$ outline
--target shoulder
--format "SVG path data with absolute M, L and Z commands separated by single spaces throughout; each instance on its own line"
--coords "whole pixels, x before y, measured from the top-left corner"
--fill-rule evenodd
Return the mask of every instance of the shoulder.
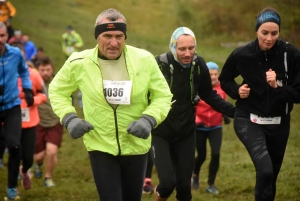
M 139 48 L 128 45 L 125 45 L 125 53 L 128 54 L 129 57 L 134 57 L 136 59 L 144 59 L 149 58 L 154 59 L 154 58 L 153 54 L 148 51 L 144 49 Z

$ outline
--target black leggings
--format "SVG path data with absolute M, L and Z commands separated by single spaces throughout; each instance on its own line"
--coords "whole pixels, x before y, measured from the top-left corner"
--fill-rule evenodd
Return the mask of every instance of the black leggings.
M 171 142 L 168 140 L 159 136 L 152 135 L 152 141 L 153 159 L 155 167 L 156 168 L 159 180 L 159 184 L 156 189 L 156 190 L 161 198 L 166 198 L 170 196 L 176 187 L 177 195 L 176 193 L 176 198 L 181 201 L 189 201 L 192 199 L 191 188 L 191 178 L 194 166 L 195 146 L 195 132 L 187 138 Z
M 273 125 L 262 125 L 251 122 L 249 116 L 245 118 L 244 114 L 240 114 L 237 112 L 234 119 L 234 128 L 237 135 L 246 148 L 254 164 L 256 171 L 256 175 L 255 198 L 256 201 L 273 201 L 275 197 L 276 191 L 276 181 L 282 164 L 287 143 L 289 135 L 290 125 L 290 116 L 289 114 L 285 116 L 281 117 L 281 124 Z
M 210 144 L 211 150 L 211 160 L 209 166 L 208 184 L 210 185 L 214 184 L 217 172 L 219 167 L 220 155 L 220 151 L 222 139 L 222 129 L 221 127 L 213 130 L 208 131 L 196 130 L 196 142 L 197 156 L 195 160 L 194 174 L 198 175 L 200 171 L 201 167 L 204 162 L 206 158 L 206 153 L 207 149 L 206 148 L 207 140 L 208 138 Z
M 23 169 L 22 170 L 23 173 L 26 173 L 28 169 L 32 166 L 33 162 L 33 158 L 35 146 L 36 132 L 36 127 L 37 126 L 29 128 L 23 129 L 22 128 L 21 143 L 21 157 Z
M 145 176 L 145 178 L 151 178 L 152 176 L 153 164 L 152 153 L 152 149 L 150 149 L 147 155 L 148 155 L 147 166 Z
M 20 149 L 21 127 L 21 110 L 19 105 L 10 109 L 0 112 L 0 125 L 5 127 L 4 128 L 5 142 L 7 146 L 9 151 L 8 166 L 8 188 L 15 188 L 17 185 L 19 171 L 20 159 Z M 4 125 L 1 124 L 4 123 Z
M 98 151 L 88 151 L 89 155 L 94 178 L 100 200 L 103 201 L 141 201 L 142 195 L 142 190 L 143 186 L 146 167 L 147 159 L 148 154 L 125 156 L 114 156 L 110 154 Z

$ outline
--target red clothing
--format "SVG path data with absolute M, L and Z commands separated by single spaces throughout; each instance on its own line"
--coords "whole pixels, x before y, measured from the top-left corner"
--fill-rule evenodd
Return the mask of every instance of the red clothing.
M 216 111 L 209 105 L 202 100 L 200 100 L 198 104 L 195 106 L 196 112 L 196 125 L 200 123 L 201 121 L 205 126 L 206 127 L 213 127 L 222 125 L 222 122 L 223 114 Z M 220 82 L 219 82 L 213 87 L 214 91 L 215 89 L 219 95 L 220 95 L 225 101 L 227 96 L 226 93 L 221 89 L 220 85 Z
M 38 124 L 40 120 L 38 112 L 38 105 L 45 102 L 47 98 L 45 94 L 42 93 L 43 89 L 43 80 L 39 73 L 36 69 L 31 68 L 27 68 L 29 69 L 30 77 L 31 82 L 32 80 L 32 89 L 34 97 L 34 103 L 31 107 L 27 108 L 27 103 L 25 99 L 25 94 L 22 89 L 22 82 L 20 78 L 18 78 L 18 85 L 20 93 L 19 96 L 21 98 L 22 120 L 22 128 L 29 128 L 38 125 Z

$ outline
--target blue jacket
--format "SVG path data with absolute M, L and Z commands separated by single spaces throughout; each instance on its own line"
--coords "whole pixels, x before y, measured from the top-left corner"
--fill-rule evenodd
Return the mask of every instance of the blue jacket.
M 27 41 L 24 45 L 25 55 L 26 53 L 26 58 L 29 62 L 30 61 L 32 60 L 32 56 L 35 56 L 37 53 L 35 45 L 32 41 Z
M 4 55 L 0 56 L 0 86 L 3 86 L 4 90 L 4 94 L 0 94 L 0 112 L 11 108 L 21 103 L 21 100 L 19 99 L 18 78 L 19 76 L 22 80 L 22 88 L 32 89 L 32 84 L 29 75 L 28 67 L 27 66 L 19 48 L 11 46 L 7 44 L 5 46 L 5 51 Z

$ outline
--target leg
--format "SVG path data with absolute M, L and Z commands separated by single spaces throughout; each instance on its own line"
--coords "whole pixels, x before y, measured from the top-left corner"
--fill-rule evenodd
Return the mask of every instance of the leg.
M 173 159 L 171 155 L 171 146 L 169 142 L 165 139 L 159 136 L 153 135 L 152 136 L 152 141 L 153 161 L 156 168 L 159 180 L 159 183 L 155 190 L 155 193 L 156 201 L 168 200 L 167 199 L 171 194 L 174 190 L 176 186 L 176 179 L 175 170 L 173 164 Z
M 21 112 L 20 105 L 6 111 L 6 116 L 4 122 L 5 134 L 5 138 L 8 148 L 9 152 L 8 167 L 8 188 L 14 188 L 18 185 L 17 183 L 19 171 L 20 159 L 20 150 L 21 128 Z
M 46 145 L 46 151 L 45 168 L 45 178 L 52 178 L 52 174 L 53 174 L 55 167 L 57 163 L 57 153 L 58 149 L 57 145 L 53 144 L 54 143 L 47 142 Z
M 193 174 L 193 187 L 194 189 L 198 189 L 199 187 L 199 175 L 201 167 L 204 162 L 206 158 L 206 143 L 208 135 L 208 131 L 206 131 L 196 130 L 196 145 L 197 155 L 195 159 L 195 164 Z
M 211 149 L 211 160 L 209 166 L 209 170 L 208 185 L 214 185 L 215 180 L 216 176 L 219 166 L 220 157 L 220 153 L 222 138 L 222 128 L 216 128 L 218 129 L 211 130 L 208 136 Z
M 34 161 L 36 162 L 34 166 L 34 174 L 36 178 L 41 178 L 43 173 L 42 166 L 44 160 L 45 154 L 46 144 L 44 139 L 46 134 L 46 129 L 38 125 L 37 127 L 36 138 L 34 154 Z
M 32 165 L 33 163 L 33 158 L 35 145 L 36 133 L 36 127 L 31 127 L 33 128 L 22 129 L 21 143 L 22 167 L 22 173 L 27 173 L 27 172 Z
M 95 182 L 100 200 L 111 201 L 122 200 L 121 176 L 121 168 L 118 160 L 116 156 L 110 155 L 110 154 L 98 151 L 90 151 L 88 152 L 89 156 L 92 170 Z
M 280 171 L 284 156 L 289 136 L 290 128 L 290 115 L 288 115 L 284 118 L 282 118 L 282 123 L 279 125 L 271 129 L 265 129 L 271 134 L 267 136 L 267 147 L 272 161 L 273 169 L 273 180 L 272 184 L 273 190 L 273 199 L 275 199 L 276 191 L 276 183 L 278 175 Z
M 175 154 L 175 159 L 174 161 L 176 169 L 176 189 L 177 193 L 176 198 L 177 199 L 181 201 L 188 201 L 192 200 L 191 187 L 191 176 L 193 171 L 195 158 L 194 159 L 195 153 L 195 139 L 196 137 L 194 132 L 192 135 L 185 139 L 177 142 L 175 144 L 173 153 Z
M 273 171 L 272 162 L 269 154 L 266 147 L 266 139 L 264 131 L 262 128 L 262 125 L 256 124 L 250 121 L 250 118 L 239 117 L 235 117 L 234 122 L 234 128 L 237 135 L 246 148 L 254 164 L 256 171 L 255 200 L 272 200 L 273 196 L 272 187 Z
M 0 131 L 0 168 L 4 168 L 3 160 L 3 156 L 5 151 L 6 145 L 5 140 L 4 125 L 3 127 L 1 123 L 0 128 L 1 126 Z
M 121 172 L 122 191 L 122 195 L 123 201 L 141 201 L 142 195 L 142 191 L 147 162 L 148 154 L 146 153 L 147 154 L 128 156 L 120 156 Z
M 152 150 L 151 148 L 147 154 L 147 164 L 144 183 L 143 189 L 143 193 L 148 194 L 152 194 L 154 192 L 154 188 L 153 188 L 151 180 L 152 176 L 153 164 L 152 155 L 151 157 L 152 151 Z

